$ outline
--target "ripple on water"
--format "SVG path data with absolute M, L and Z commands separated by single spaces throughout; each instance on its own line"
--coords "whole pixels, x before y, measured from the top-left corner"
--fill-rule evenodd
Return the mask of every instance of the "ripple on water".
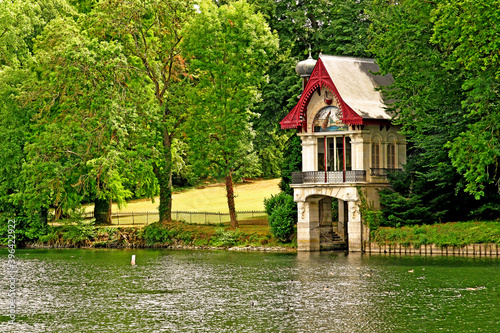
M 485 259 L 479 261 L 420 258 L 409 259 L 332 253 L 307 255 L 210 251 L 126 250 L 34 250 L 27 256 L 18 255 L 18 323 L 15 329 L 20 332 L 316 332 L 402 332 L 451 331 L 474 332 L 478 330 L 493 331 L 500 313 L 492 305 L 499 300 L 498 261 Z M 137 266 L 130 266 L 130 254 L 136 254 Z M 5 287 L 1 300 L 6 302 Z M 11 331 L 0 325 L 1 332 Z M 1 264 L 5 271 L 6 261 L 2 259 Z

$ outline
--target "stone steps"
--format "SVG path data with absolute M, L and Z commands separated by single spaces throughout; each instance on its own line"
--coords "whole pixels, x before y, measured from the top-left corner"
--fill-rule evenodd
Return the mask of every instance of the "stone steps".
M 335 232 L 331 226 L 327 226 L 323 227 L 320 227 L 320 251 L 337 250 L 343 250 L 347 249 L 347 245 L 345 241 Z

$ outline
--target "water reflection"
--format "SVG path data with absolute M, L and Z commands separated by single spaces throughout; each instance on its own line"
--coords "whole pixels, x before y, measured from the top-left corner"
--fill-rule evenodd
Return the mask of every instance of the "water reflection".
M 340 253 L 301 253 L 297 254 L 247 253 L 216 251 L 122 250 L 76 250 L 26 250 L 17 252 L 19 270 L 18 279 L 18 323 L 15 330 L 22 332 L 427 332 L 432 331 L 459 332 L 495 331 L 500 313 L 495 304 L 499 303 L 499 260 L 492 258 L 390 257 Z M 7 304 L 7 290 L 4 286 L 1 293 L 2 304 Z M 136 266 L 129 265 L 132 253 L 136 255 Z M 1 265 L 5 273 L 6 255 L 2 255 Z M 0 332 L 9 332 L 11 328 L 1 326 Z M 5 323 L 9 317 L 1 317 Z

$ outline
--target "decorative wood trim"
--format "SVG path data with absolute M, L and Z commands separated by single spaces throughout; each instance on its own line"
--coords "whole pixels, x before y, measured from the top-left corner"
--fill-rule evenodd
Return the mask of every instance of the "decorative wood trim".
M 320 91 L 322 87 L 327 87 L 333 94 L 339 108 L 342 118 L 342 122 L 348 125 L 358 126 L 367 125 L 375 125 L 386 126 L 390 125 L 390 121 L 386 120 L 370 119 L 364 119 L 360 116 L 343 100 L 327 71 L 321 59 L 318 59 L 315 67 L 297 104 L 285 118 L 280 123 L 282 129 L 288 129 L 292 128 L 303 129 L 307 133 L 307 107 L 311 99 L 311 97 L 315 91 Z

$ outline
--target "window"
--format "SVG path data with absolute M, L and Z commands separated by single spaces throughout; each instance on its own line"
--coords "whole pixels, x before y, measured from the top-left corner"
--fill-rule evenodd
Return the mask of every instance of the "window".
M 349 137 L 345 137 L 345 153 L 344 150 L 344 137 L 323 137 L 317 139 L 317 171 L 342 171 L 344 168 L 344 155 L 346 160 L 345 165 L 346 170 L 351 170 L 352 167 L 351 162 L 351 142 Z
M 371 157 L 372 163 L 372 168 L 376 169 L 380 168 L 380 143 L 376 141 L 375 140 L 372 144 Z
M 387 165 L 388 169 L 395 169 L 397 168 L 396 161 L 396 144 L 394 143 L 389 143 L 387 147 Z

